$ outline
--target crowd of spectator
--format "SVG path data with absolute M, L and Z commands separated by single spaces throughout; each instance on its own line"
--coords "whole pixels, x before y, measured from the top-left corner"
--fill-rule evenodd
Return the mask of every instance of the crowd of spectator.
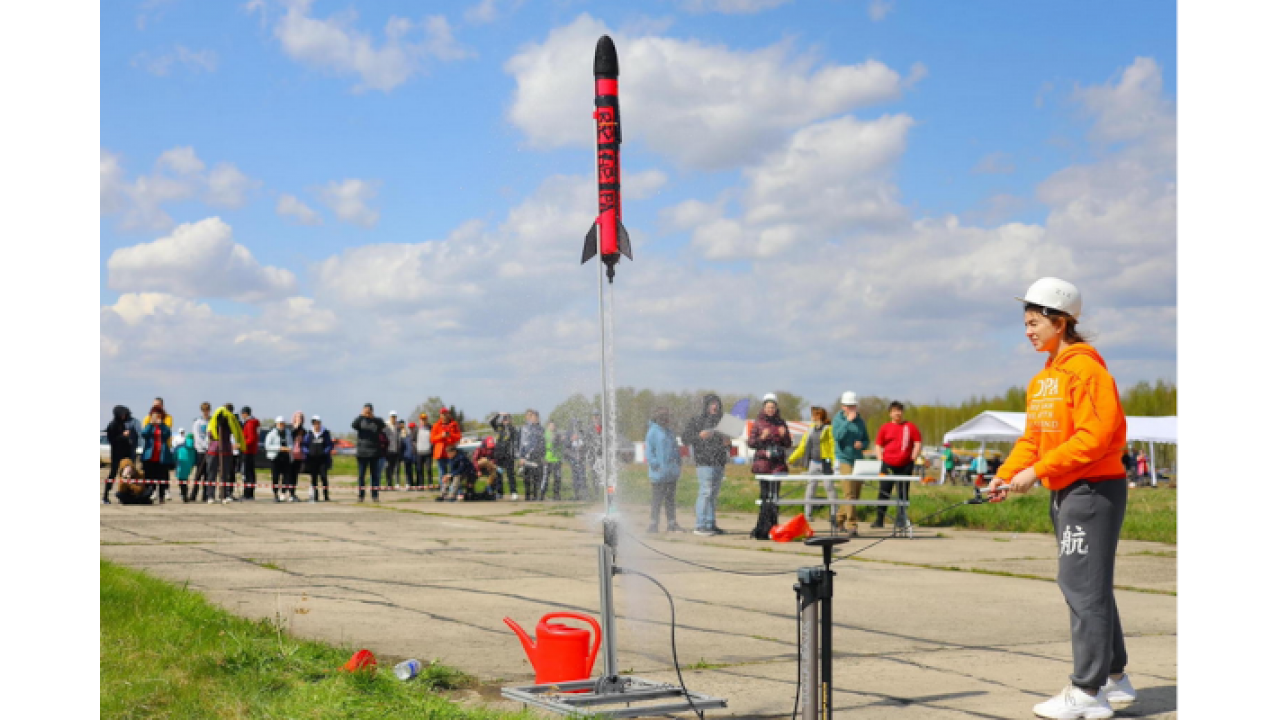
M 189 432 L 176 430 L 162 398 L 157 398 L 141 423 L 126 406 L 116 406 L 106 432 L 112 458 L 101 501 L 110 505 L 112 489 L 121 504 L 165 503 L 175 480 L 181 502 L 230 503 L 268 499 L 281 503 L 301 502 L 297 489 L 309 478 L 305 502 L 331 502 L 329 479 L 337 438 L 320 416 L 294 412 L 288 419 L 278 415 L 265 429 L 248 406 L 202 404 Z M 425 411 L 407 422 L 392 411 L 383 419 L 368 403 L 351 422 L 356 468 L 357 502 L 378 501 L 381 490 L 435 491 L 439 502 L 499 500 L 594 500 L 599 489 L 602 430 L 598 412 L 586 423 L 574 420 L 566 430 L 543 422 L 537 410 L 528 409 L 518 427 L 509 413 L 494 414 L 487 420 L 492 432 L 470 453 L 459 448 L 463 432 L 448 408 L 440 407 L 433 421 Z M 873 456 L 881 461 L 885 475 L 912 475 L 923 462 L 920 430 L 905 419 L 903 404 L 890 404 L 890 420 L 872 436 L 859 412 L 856 392 L 843 392 L 840 408 L 832 418 L 824 407 L 811 407 L 811 426 L 795 445 L 775 395 L 768 393 L 746 439 L 753 475 L 781 475 L 794 465 L 812 475 L 851 475 L 854 462 Z M 689 449 L 698 482 L 693 533 L 711 536 L 725 532 L 716 524 L 716 509 L 733 441 L 720 427 L 725 413 L 720 397 L 711 393 L 678 433 L 667 407 L 653 412 L 645 439 L 645 455 L 652 492 L 650 532 L 658 532 L 665 512 L 667 532 L 684 531 L 676 517 L 676 487 L 682 471 L 681 443 Z M 838 530 L 856 537 L 859 525 L 853 505 L 831 505 Z M 881 481 L 878 499 L 909 498 L 907 482 Z M 777 521 L 775 506 L 765 501 L 754 535 L 763 538 Z M 856 501 L 862 497 L 863 481 L 840 480 L 839 498 Z M 761 500 L 777 500 L 779 482 L 760 481 Z M 269 482 L 258 481 L 259 444 L 269 471 Z M 836 482 L 821 481 L 827 500 L 837 499 Z M 820 481 L 809 481 L 804 497 L 812 502 Z M 883 527 L 886 508 L 879 505 L 873 527 Z M 813 504 L 804 510 L 812 518 Z
M 230 503 L 256 500 L 263 489 L 274 502 L 299 502 L 298 488 L 304 474 L 310 477 L 309 502 L 331 502 L 329 480 L 336 444 L 335 435 L 319 416 L 296 412 L 287 420 L 279 415 L 265 432 L 249 405 L 236 412 L 232 402 L 216 408 L 204 401 L 190 431 L 176 430 L 162 398 L 157 398 L 141 422 L 124 406 L 116 406 L 104 433 L 110 448 L 109 469 L 101 501 L 110 505 L 113 488 L 118 501 L 124 504 L 166 503 L 175 480 L 181 502 Z M 384 419 L 375 414 L 373 404 L 365 404 L 351 424 L 357 470 L 357 502 L 364 502 L 367 486 L 371 500 L 377 503 L 380 490 L 439 491 L 436 501 L 447 502 L 520 498 L 519 485 L 523 480 L 525 500 L 562 500 L 563 463 L 569 464 L 570 493 L 574 500 L 592 500 L 599 485 L 598 462 L 602 445 L 599 415 L 594 413 L 589 424 L 573 421 L 565 432 L 552 423 L 543 428 L 537 410 L 527 410 L 523 426 L 515 426 L 509 413 L 496 414 L 488 420 L 493 432 L 470 454 L 459 448 L 463 432 L 447 407 L 440 408 L 433 423 L 425 411 L 408 424 L 393 411 Z M 260 448 L 270 469 L 270 484 L 260 483 L 257 474 Z

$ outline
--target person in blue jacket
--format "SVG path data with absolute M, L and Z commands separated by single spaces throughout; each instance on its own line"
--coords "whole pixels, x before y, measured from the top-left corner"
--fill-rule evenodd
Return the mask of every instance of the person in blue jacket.
M 163 410 L 156 407 L 151 412 L 141 432 L 143 443 L 142 461 L 143 465 L 143 475 L 149 483 L 155 486 L 159 504 L 163 504 L 169 491 L 169 468 L 175 464 L 171 444 L 171 429 L 163 420 Z
M 645 453 L 652 490 L 651 503 L 651 523 L 646 532 L 657 533 L 662 508 L 665 506 L 668 520 L 667 532 L 683 532 L 676 519 L 675 510 L 676 489 L 681 470 L 681 460 L 669 410 L 664 407 L 657 407 L 653 413 L 645 439 Z

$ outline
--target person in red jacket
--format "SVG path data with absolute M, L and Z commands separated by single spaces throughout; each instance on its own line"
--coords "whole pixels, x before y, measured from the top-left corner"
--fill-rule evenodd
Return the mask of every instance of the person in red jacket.
M 880 427 L 875 440 L 878 456 L 882 463 L 882 472 L 887 475 L 913 475 L 915 462 L 922 450 L 922 437 L 918 428 L 912 423 L 905 420 L 903 404 L 895 400 L 889 405 L 890 423 Z M 885 481 L 879 483 L 879 500 L 889 500 L 893 488 L 897 486 L 898 500 L 905 502 L 909 499 L 909 481 Z M 883 528 L 887 506 L 877 506 L 877 516 L 872 528 Z M 906 526 L 905 508 L 900 508 L 895 515 L 895 527 L 902 528 Z
M 243 480 L 243 501 L 255 501 L 254 492 L 256 488 L 256 457 L 259 446 L 259 433 L 260 423 L 252 414 L 250 406 L 243 406 L 241 412 L 242 423 L 245 442 L 245 446 L 241 452 Z
M 1050 512 L 1059 544 L 1057 581 L 1070 610 L 1073 671 L 1063 691 L 1032 709 L 1043 718 L 1111 718 L 1115 707 L 1134 703 L 1137 695 L 1125 672 L 1128 658 L 1114 593 L 1115 558 L 1127 503 L 1128 486 L 1123 460 L 1127 427 L 1117 387 L 1100 355 L 1075 328 L 1083 307 L 1080 292 L 1073 284 L 1056 278 L 1044 278 L 1034 283 L 1023 297 L 1025 334 L 1037 351 L 1049 354 L 1044 367 L 1032 380 L 1027 390 L 1027 427 L 990 485 L 990 501 L 1002 502 L 1009 492 L 1026 493 L 1039 484 L 1051 491 Z
M 439 412 L 438 419 L 432 428 L 430 438 L 433 445 L 433 457 L 436 461 L 442 477 L 448 471 L 449 458 L 446 452 L 448 447 L 455 446 L 460 442 L 461 434 L 458 424 L 452 417 L 448 408 L 442 407 Z

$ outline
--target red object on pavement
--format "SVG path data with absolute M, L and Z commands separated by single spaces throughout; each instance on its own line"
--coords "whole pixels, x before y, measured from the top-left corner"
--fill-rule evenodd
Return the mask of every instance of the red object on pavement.
M 366 649 L 361 649 L 354 654 L 341 670 L 348 672 L 355 672 L 366 669 L 371 671 L 376 670 L 377 664 L 376 658 L 371 652 Z
M 784 543 L 789 542 L 798 537 L 810 538 L 815 534 L 803 514 L 799 514 L 783 525 L 775 525 L 769 532 L 770 538 L 775 541 Z

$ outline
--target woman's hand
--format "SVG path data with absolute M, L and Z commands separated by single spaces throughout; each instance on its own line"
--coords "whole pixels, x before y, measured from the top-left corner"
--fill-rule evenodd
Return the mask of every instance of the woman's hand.
M 1017 473 L 1009 482 L 1009 488 L 1011 492 L 1019 494 L 1025 494 L 1035 487 L 1039 482 L 1033 467 L 1027 467 Z
M 863 449 L 863 442 L 861 441 L 855 441 L 854 445 L 855 449 L 859 450 Z

